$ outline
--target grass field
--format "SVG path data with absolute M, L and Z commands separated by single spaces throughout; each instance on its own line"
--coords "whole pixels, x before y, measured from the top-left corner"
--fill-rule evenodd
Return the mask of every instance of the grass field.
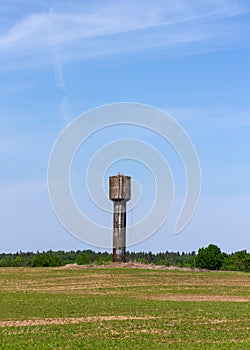
M 231 272 L 202 272 L 125 268 L 92 268 L 76 269 L 54 268 L 0 268 L 0 349 L 140 349 L 250 349 L 250 274 Z

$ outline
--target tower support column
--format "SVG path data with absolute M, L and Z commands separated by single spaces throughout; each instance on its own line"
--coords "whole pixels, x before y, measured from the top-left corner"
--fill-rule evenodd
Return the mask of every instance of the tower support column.
M 113 221 L 113 262 L 125 262 L 126 244 L 126 202 L 130 200 L 131 196 L 130 177 L 119 174 L 117 176 L 113 176 L 109 178 L 109 198 L 114 202 Z

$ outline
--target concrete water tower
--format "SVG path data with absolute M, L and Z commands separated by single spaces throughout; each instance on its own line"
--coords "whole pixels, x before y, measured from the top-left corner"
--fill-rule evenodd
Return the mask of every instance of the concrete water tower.
M 118 174 L 119 175 L 109 177 L 109 198 L 114 202 L 113 223 L 113 262 L 125 262 L 126 242 L 126 202 L 130 200 L 131 196 L 131 187 L 130 183 L 131 177 Z

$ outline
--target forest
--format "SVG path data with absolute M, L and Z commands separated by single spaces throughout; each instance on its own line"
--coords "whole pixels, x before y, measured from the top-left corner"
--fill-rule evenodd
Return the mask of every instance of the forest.
M 216 245 L 211 244 L 206 247 L 200 248 L 197 253 L 193 251 L 189 253 L 183 252 L 168 252 L 170 251 L 156 253 L 148 252 L 126 252 L 126 262 L 132 262 L 167 266 L 186 267 L 196 269 L 232 271 L 237 271 L 250 272 L 250 254 L 245 250 L 243 250 L 228 254 L 224 252 Z M 75 263 L 81 265 L 104 265 L 112 262 L 112 254 L 108 252 L 96 252 L 89 249 L 87 250 L 67 251 L 59 250 L 59 251 L 25 252 L 20 251 L 15 253 L 0 253 L 0 267 L 57 267 Z

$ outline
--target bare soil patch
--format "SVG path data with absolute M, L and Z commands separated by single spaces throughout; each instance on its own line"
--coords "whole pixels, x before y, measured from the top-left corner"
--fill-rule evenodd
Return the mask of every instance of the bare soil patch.
M 108 316 L 98 316 L 88 317 L 66 318 L 49 318 L 41 319 L 19 320 L 14 320 L 0 321 L 0 327 L 11 327 L 15 326 L 19 327 L 30 326 L 53 325 L 74 324 L 90 322 L 108 321 L 112 321 L 116 320 L 120 321 L 129 320 L 143 320 L 156 319 L 159 317 L 152 317 L 148 316 L 144 317 L 129 316 L 119 315 L 112 315 Z
M 217 295 L 206 295 L 178 294 L 174 295 L 168 294 L 170 295 L 151 295 L 146 297 L 145 299 L 150 300 L 181 301 L 198 301 L 217 302 L 250 302 L 250 297 L 240 296 Z
M 58 269 L 68 270 L 73 269 L 79 269 L 100 268 L 134 268 L 141 269 L 160 270 L 174 270 L 183 271 L 198 272 L 205 271 L 205 270 L 186 268 L 174 266 L 157 265 L 140 263 L 136 262 L 127 262 L 123 263 L 111 262 L 111 263 L 103 265 L 93 265 L 95 264 L 89 265 L 68 264 L 67 265 L 57 268 Z

